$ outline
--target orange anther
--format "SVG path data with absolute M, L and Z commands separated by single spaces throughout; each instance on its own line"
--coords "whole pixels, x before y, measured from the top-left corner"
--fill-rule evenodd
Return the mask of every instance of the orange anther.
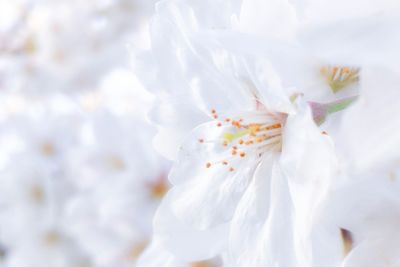
M 210 168 L 211 167 L 211 163 L 209 162 L 206 163 L 206 168 Z
M 343 73 L 350 73 L 351 71 L 352 70 L 348 67 L 343 67 L 342 69 Z
M 277 123 L 277 124 L 270 125 L 265 127 L 265 130 L 269 130 L 281 128 L 281 124 Z

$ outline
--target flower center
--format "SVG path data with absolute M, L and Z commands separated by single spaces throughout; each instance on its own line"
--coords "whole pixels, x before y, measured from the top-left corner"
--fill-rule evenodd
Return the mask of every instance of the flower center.
M 29 194 L 32 200 L 37 203 L 41 203 L 43 202 L 45 197 L 45 193 L 40 185 L 33 185 L 30 189 Z
M 163 172 L 157 179 L 156 181 L 149 184 L 149 188 L 151 197 L 158 200 L 163 198 L 163 197 L 167 192 L 169 188 L 168 181 L 166 176 Z
M 53 144 L 49 142 L 44 142 L 46 143 L 41 144 L 40 149 L 41 153 L 45 156 L 47 156 L 49 157 L 54 155 L 56 151 L 54 146 Z
M 130 260 L 136 260 L 144 250 L 148 244 L 148 242 L 147 240 L 143 240 L 141 241 L 136 243 L 129 249 L 127 254 L 126 255 L 127 259 Z
M 117 156 L 114 156 L 109 159 L 110 166 L 113 167 L 111 168 L 117 171 L 123 170 L 126 167 L 124 162 L 121 158 Z
M 329 85 L 334 93 L 338 92 L 346 87 L 355 83 L 359 81 L 359 68 L 349 67 L 344 66 L 340 67 L 334 66 L 323 66 L 325 67 L 321 67 L 320 71 L 322 75 L 327 81 Z
M 62 238 L 58 232 L 53 230 L 50 231 L 46 233 L 45 234 L 43 238 L 44 238 L 44 242 L 48 245 L 55 245 L 60 242 Z
M 222 137 L 219 141 L 222 146 L 228 152 L 223 160 L 216 162 L 206 162 L 206 168 L 210 168 L 215 165 L 218 164 L 226 165 L 231 172 L 235 170 L 234 163 L 248 156 L 254 156 L 259 158 L 266 152 L 281 150 L 282 130 L 283 125 L 286 119 L 286 115 L 278 113 L 271 113 L 265 110 L 260 110 L 248 113 L 243 116 L 235 118 L 224 118 L 220 119 L 215 110 L 212 110 L 213 117 L 217 120 L 216 125 L 218 127 L 226 127 L 226 131 L 223 131 Z M 200 144 L 210 142 L 207 140 L 199 139 Z

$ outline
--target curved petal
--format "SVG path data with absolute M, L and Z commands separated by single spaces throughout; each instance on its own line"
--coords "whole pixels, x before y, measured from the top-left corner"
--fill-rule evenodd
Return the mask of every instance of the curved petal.
M 398 73 L 382 67 L 378 68 L 363 68 L 361 79 L 362 91 L 359 99 L 341 115 L 342 119 L 338 120 L 338 124 L 326 129 L 335 142 L 336 148 L 342 160 L 342 164 L 352 170 L 363 170 L 397 157 L 400 144 L 400 136 L 398 132 L 400 128 L 400 109 L 398 103 L 398 99 L 400 99 L 400 92 L 398 88 L 400 81 Z
M 371 0 L 338 0 L 333 2 L 329 0 L 306 0 L 307 4 L 306 9 L 307 9 L 306 20 L 305 22 L 314 25 L 322 25 L 327 22 L 338 21 L 342 22 L 348 19 L 362 18 L 365 21 L 372 18 L 383 17 L 390 15 L 397 16 L 400 7 L 397 0 L 383 0 L 379 1 Z M 307 23 L 306 26 L 310 26 Z
M 261 35 L 268 38 L 289 39 L 293 38 L 296 29 L 297 23 L 296 13 L 294 7 L 288 1 L 272 0 L 243 0 L 239 22 L 240 29 L 245 32 Z
M 217 127 L 215 121 L 198 126 L 181 149 L 178 159 L 171 171 L 169 177 L 172 183 L 175 184 L 174 195 L 171 199 L 172 208 L 177 217 L 201 230 L 228 222 L 231 218 L 238 202 L 251 179 L 255 168 L 260 160 L 257 155 L 250 153 L 244 157 L 237 155 L 233 156 L 231 151 L 230 144 L 224 145 L 224 134 L 233 129 L 231 125 Z
M 333 144 L 332 139 L 316 126 L 309 106 L 300 99 L 296 103 L 298 108 L 296 114 L 288 116 L 284 129 L 283 136 L 282 155 L 280 161 L 285 171 L 289 176 L 292 182 L 302 184 L 307 184 L 314 183 L 327 186 L 332 177 L 332 173 L 337 169 L 337 161 Z
M 326 23 L 310 29 L 304 30 L 300 36 L 300 40 L 308 50 L 310 54 L 314 54 L 322 60 L 329 62 L 333 64 L 359 66 L 379 64 L 383 66 L 389 66 L 400 70 L 399 62 L 395 59 L 398 52 L 398 48 L 400 44 L 400 38 L 398 33 L 398 29 L 400 22 L 398 16 L 390 18 L 391 17 L 374 16 L 359 18 L 353 18 Z
M 379 266 L 392 267 L 396 267 L 400 265 L 400 256 L 398 251 L 400 244 L 399 237 L 400 239 L 399 233 L 393 232 L 390 238 L 385 236 L 377 239 L 371 240 L 366 240 L 355 248 L 348 256 L 340 267 L 374 267 Z
M 398 252 L 399 238 L 397 229 L 400 221 L 400 199 L 398 194 L 400 186 L 400 182 L 397 178 L 399 171 L 398 164 L 390 164 L 387 166 L 381 166 L 378 170 L 368 171 L 347 177 L 347 183 L 334 187 L 327 196 L 324 204 L 320 208 L 320 218 L 319 222 L 324 225 L 326 229 L 330 229 L 330 233 L 326 236 L 326 240 L 336 240 L 340 235 L 340 229 L 345 229 L 348 233 L 346 239 L 340 240 L 333 243 L 323 249 L 317 248 L 316 252 L 338 260 L 344 260 L 341 266 L 351 267 L 366 266 L 395 266 L 398 261 Z
M 292 266 L 301 266 L 296 264 L 296 256 L 294 252 L 293 239 L 292 211 L 293 207 L 287 180 L 285 176 L 273 156 L 272 158 L 264 160 L 257 171 L 254 179 L 240 202 L 232 222 L 230 237 L 230 266 L 241 267 L 249 266 L 256 267 L 283 266 L 287 267 Z
M 298 104 L 298 113 L 294 115 L 289 115 L 285 127 L 282 154 L 280 161 L 283 170 L 287 176 L 292 199 L 293 199 L 293 218 L 294 240 L 295 249 L 299 262 L 304 264 L 300 266 L 335 266 L 334 256 L 322 258 L 324 251 L 315 254 L 315 249 L 319 246 L 334 250 L 333 246 L 325 243 L 327 240 L 336 241 L 329 238 L 330 229 L 323 225 L 319 225 L 320 207 L 323 204 L 330 187 L 333 183 L 335 175 L 338 169 L 337 160 L 332 141 L 327 135 L 323 134 L 319 128 L 314 123 L 309 107 L 299 101 Z
M 174 255 L 165 250 L 155 239 L 152 242 L 141 255 L 137 262 L 135 266 L 140 267 L 188 267 L 188 265 L 178 262 L 174 256 Z
M 220 225 L 216 227 L 201 231 L 195 229 L 189 225 L 184 223 L 176 217 L 171 209 L 172 204 L 171 201 L 176 197 L 175 193 L 172 189 L 166 196 L 162 202 L 154 218 L 154 236 L 159 241 L 162 246 L 178 258 L 184 261 L 198 261 L 212 258 L 220 253 L 225 249 L 227 240 L 227 233 L 229 226 L 225 224 Z

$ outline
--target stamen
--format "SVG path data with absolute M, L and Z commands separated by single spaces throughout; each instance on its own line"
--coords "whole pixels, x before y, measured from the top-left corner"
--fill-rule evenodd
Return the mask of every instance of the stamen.
M 210 143 L 226 147 L 228 155 L 225 154 L 225 157 L 217 161 L 209 161 L 205 163 L 205 167 L 209 168 L 220 165 L 228 166 L 228 171 L 231 172 L 235 171 L 235 165 L 249 155 L 253 155 L 257 157 L 261 157 L 263 153 L 280 148 L 281 140 L 281 132 L 282 124 L 286 117 L 281 114 L 270 113 L 265 111 L 250 112 L 248 120 L 256 122 L 247 123 L 243 118 L 222 118 L 216 125 L 218 128 L 223 126 L 230 129 L 222 134 L 223 139 L 210 140 L 198 139 L 200 143 Z M 216 110 L 211 110 L 213 116 L 217 115 Z
M 348 86 L 349 86 L 359 81 L 359 73 L 360 69 L 358 68 L 350 67 L 346 66 L 340 67 L 335 66 L 335 67 L 328 66 L 328 67 L 325 66 L 320 69 L 321 74 L 322 74 L 328 83 L 334 93 L 336 93 Z

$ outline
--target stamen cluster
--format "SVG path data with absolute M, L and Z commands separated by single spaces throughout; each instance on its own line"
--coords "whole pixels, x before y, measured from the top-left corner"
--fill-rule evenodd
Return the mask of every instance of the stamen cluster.
M 232 162 L 237 162 L 237 159 L 242 159 L 249 155 L 254 155 L 257 157 L 261 157 L 265 152 L 273 150 L 280 150 L 281 144 L 282 127 L 286 116 L 279 114 L 274 114 L 265 110 L 253 112 L 237 118 L 220 118 L 215 109 L 211 109 L 211 115 L 216 121 L 216 127 L 227 127 L 227 131 L 224 132 L 222 137 L 220 143 L 229 153 L 227 158 L 217 162 L 206 162 L 205 166 L 207 169 L 217 164 L 221 164 L 227 166 L 229 171 L 232 172 L 236 169 L 232 166 Z M 204 138 L 198 138 L 199 143 L 203 144 L 216 141 L 214 140 L 204 140 Z
M 360 70 L 359 68 L 343 66 L 339 67 L 335 66 L 325 66 L 320 69 L 321 74 L 324 76 L 332 90 L 335 93 L 345 88 L 346 87 L 359 81 L 359 74 Z

